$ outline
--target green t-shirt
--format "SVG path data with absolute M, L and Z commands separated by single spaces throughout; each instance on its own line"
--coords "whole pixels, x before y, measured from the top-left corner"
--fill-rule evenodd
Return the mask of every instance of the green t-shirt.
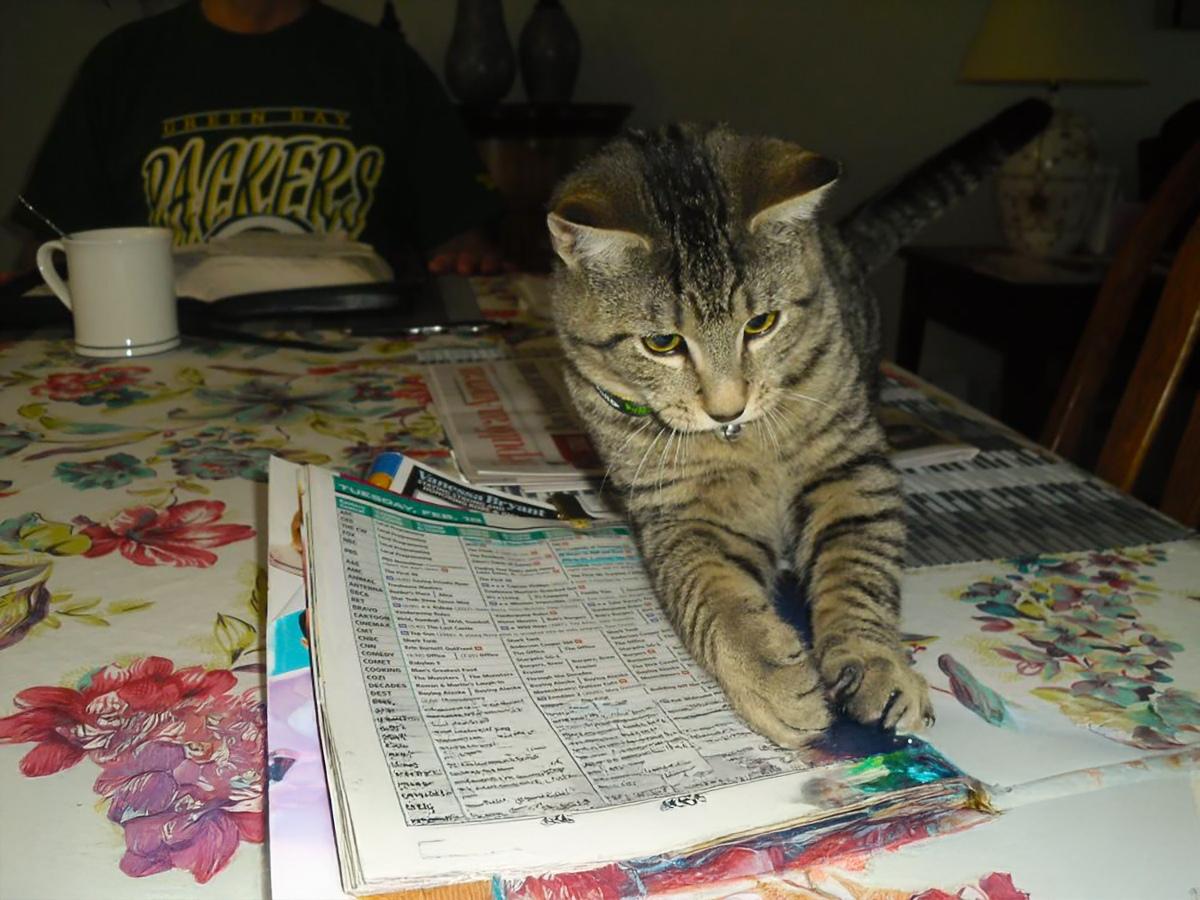
M 146 224 L 170 227 L 179 246 L 250 228 L 344 234 L 373 244 L 387 257 L 415 249 L 421 252 L 498 214 L 502 206 L 457 115 L 431 71 L 399 35 L 378 29 L 319 4 L 293 23 L 261 36 L 230 33 L 208 23 L 195 1 L 124 27 L 102 40 L 85 61 L 34 166 L 25 196 L 67 232 L 94 227 Z

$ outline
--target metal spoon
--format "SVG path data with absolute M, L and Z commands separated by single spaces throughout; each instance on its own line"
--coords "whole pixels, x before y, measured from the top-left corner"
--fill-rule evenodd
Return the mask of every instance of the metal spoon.
M 63 230 L 33 206 L 22 194 L 18 194 L 17 198 L 24 207 L 58 234 L 61 238 L 65 239 L 69 236 Z

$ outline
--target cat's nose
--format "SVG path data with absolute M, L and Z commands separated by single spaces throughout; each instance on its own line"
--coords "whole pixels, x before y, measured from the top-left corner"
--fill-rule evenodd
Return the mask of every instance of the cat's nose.
M 702 384 L 701 396 L 701 405 L 706 414 L 718 424 L 726 424 L 735 420 L 744 413 L 748 402 L 748 392 L 746 382 L 739 377 L 721 376 L 712 376 Z
M 725 423 L 732 422 L 744 413 L 744 406 L 728 414 L 710 410 L 707 410 L 707 414 L 715 421 L 721 423 Z

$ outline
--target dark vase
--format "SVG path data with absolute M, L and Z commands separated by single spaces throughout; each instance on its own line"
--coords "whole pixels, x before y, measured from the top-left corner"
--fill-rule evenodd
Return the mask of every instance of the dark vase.
M 401 24 L 394 7 L 394 0 L 385 0 L 384 8 L 379 24 L 379 28 L 385 31 L 397 33 L 403 36 L 403 32 Z
M 567 103 L 571 98 L 580 66 L 581 46 L 578 33 L 559 0 L 539 0 L 524 27 L 519 38 L 520 63 L 522 80 L 528 100 L 535 103 Z
M 500 0 L 458 0 L 453 34 L 445 57 L 445 74 L 448 87 L 455 97 L 464 103 L 487 104 L 498 102 L 507 94 L 515 78 L 515 55 L 507 32 Z

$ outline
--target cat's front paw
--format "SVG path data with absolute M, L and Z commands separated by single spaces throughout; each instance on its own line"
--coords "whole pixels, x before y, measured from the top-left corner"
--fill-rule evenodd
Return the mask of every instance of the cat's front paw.
M 739 629 L 725 631 L 712 669 L 733 707 L 752 729 L 783 747 L 795 748 L 807 745 L 820 736 L 831 722 L 823 684 L 808 652 L 791 626 L 775 618 L 773 612 L 757 617 L 743 617 Z
M 910 667 L 903 652 L 892 648 L 871 645 L 853 650 L 841 648 L 827 652 L 821 660 L 820 668 L 831 702 L 843 709 L 853 719 L 868 724 L 877 724 L 885 730 L 916 731 L 933 724 L 933 712 L 928 696 L 928 687 L 923 677 Z
M 726 691 L 733 706 L 751 728 L 782 747 L 795 748 L 806 746 L 821 736 L 833 721 L 819 676 L 806 661 L 786 666 L 764 665 L 752 682 L 739 685 L 733 690 L 726 685 Z

